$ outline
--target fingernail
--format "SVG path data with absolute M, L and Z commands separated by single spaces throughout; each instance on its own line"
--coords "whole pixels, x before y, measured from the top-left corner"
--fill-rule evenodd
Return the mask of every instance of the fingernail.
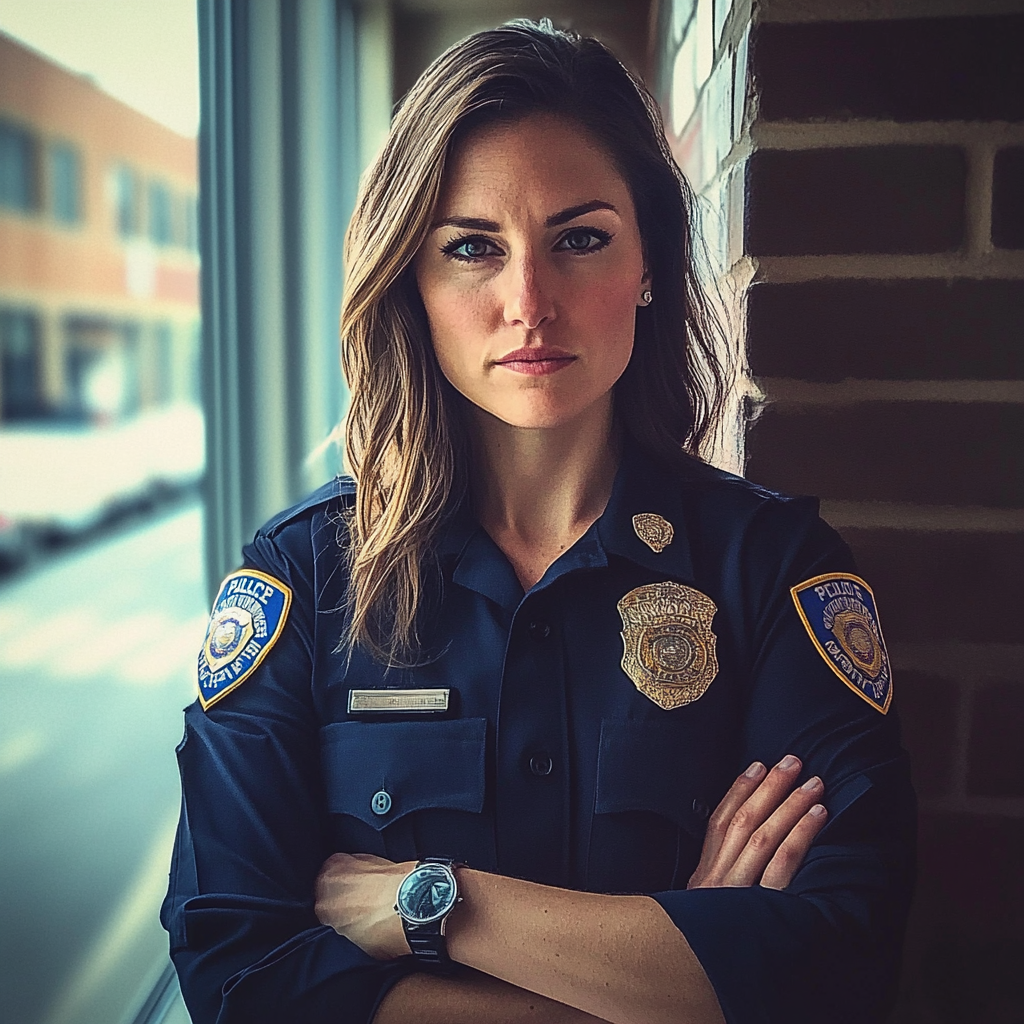
M 760 762 L 756 761 L 750 765 L 744 774 L 746 778 L 754 779 L 759 777 L 766 771 L 765 766 Z
M 787 771 L 792 769 L 798 765 L 798 759 L 792 755 L 787 755 L 778 763 L 777 768 L 781 770 Z
M 820 804 L 816 804 L 811 807 L 808 813 L 813 816 L 818 817 L 822 816 L 827 812 L 824 806 Z
M 816 789 L 821 785 L 820 777 L 814 776 L 805 781 L 805 782 L 801 787 L 802 790 L 807 791 L 812 791 Z

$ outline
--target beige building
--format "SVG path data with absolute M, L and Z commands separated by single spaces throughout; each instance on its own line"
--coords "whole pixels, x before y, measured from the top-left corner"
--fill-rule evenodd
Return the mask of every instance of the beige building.
M 110 422 L 130 417 L 140 410 L 175 401 L 198 399 L 199 297 L 196 140 L 183 137 L 101 91 L 87 77 L 74 74 L 0 32 L 0 426 L 55 418 L 69 422 Z

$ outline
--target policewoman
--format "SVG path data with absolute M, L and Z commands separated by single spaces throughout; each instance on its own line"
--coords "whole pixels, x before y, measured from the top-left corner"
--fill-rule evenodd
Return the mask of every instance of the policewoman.
M 623 1024 L 879 1021 L 891 1000 L 912 878 L 913 801 L 892 702 L 892 681 L 873 593 L 811 499 L 788 499 L 706 465 L 697 455 L 716 428 L 729 380 L 715 326 L 693 270 L 689 190 L 669 155 L 654 102 L 601 45 L 527 22 L 472 36 L 440 57 L 404 100 L 383 153 L 366 176 L 347 239 L 342 351 L 352 398 L 345 451 L 352 471 L 262 528 L 219 593 L 199 665 L 200 699 L 188 709 L 179 757 L 184 801 L 163 917 L 186 1003 L 196 1024 L 265 1021 L 397 1024 L 608 1021 Z

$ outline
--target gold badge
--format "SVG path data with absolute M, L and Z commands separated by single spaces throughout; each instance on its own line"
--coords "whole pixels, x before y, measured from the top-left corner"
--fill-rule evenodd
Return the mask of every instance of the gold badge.
M 715 602 L 697 590 L 672 581 L 643 586 L 631 591 L 617 603 L 623 626 L 622 634 L 624 649 L 622 668 L 640 691 L 660 707 L 669 710 L 691 703 L 704 694 L 717 674 L 716 638 L 711 629 L 711 622 L 717 610 Z
M 654 513 L 640 513 L 635 515 L 632 520 L 634 529 L 638 537 L 656 553 L 659 553 L 672 542 L 674 534 L 674 528 L 666 519 Z

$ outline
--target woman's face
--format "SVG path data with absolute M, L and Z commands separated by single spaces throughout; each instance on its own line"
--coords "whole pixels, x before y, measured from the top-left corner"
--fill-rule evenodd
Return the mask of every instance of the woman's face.
M 586 132 L 567 121 L 548 115 L 532 115 L 513 124 L 487 126 L 470 135 L 452 155 L 434 222 L 413 264 L 440 367 L 453 386 L 478 408 L 515 427 L 542 428 L 563 425 L 602 402 L 610 406 L 612 387 L 629 363 L 634 337 L 635 314 L 646 280 L 641 240 L 629 188 L 604 150 Z

